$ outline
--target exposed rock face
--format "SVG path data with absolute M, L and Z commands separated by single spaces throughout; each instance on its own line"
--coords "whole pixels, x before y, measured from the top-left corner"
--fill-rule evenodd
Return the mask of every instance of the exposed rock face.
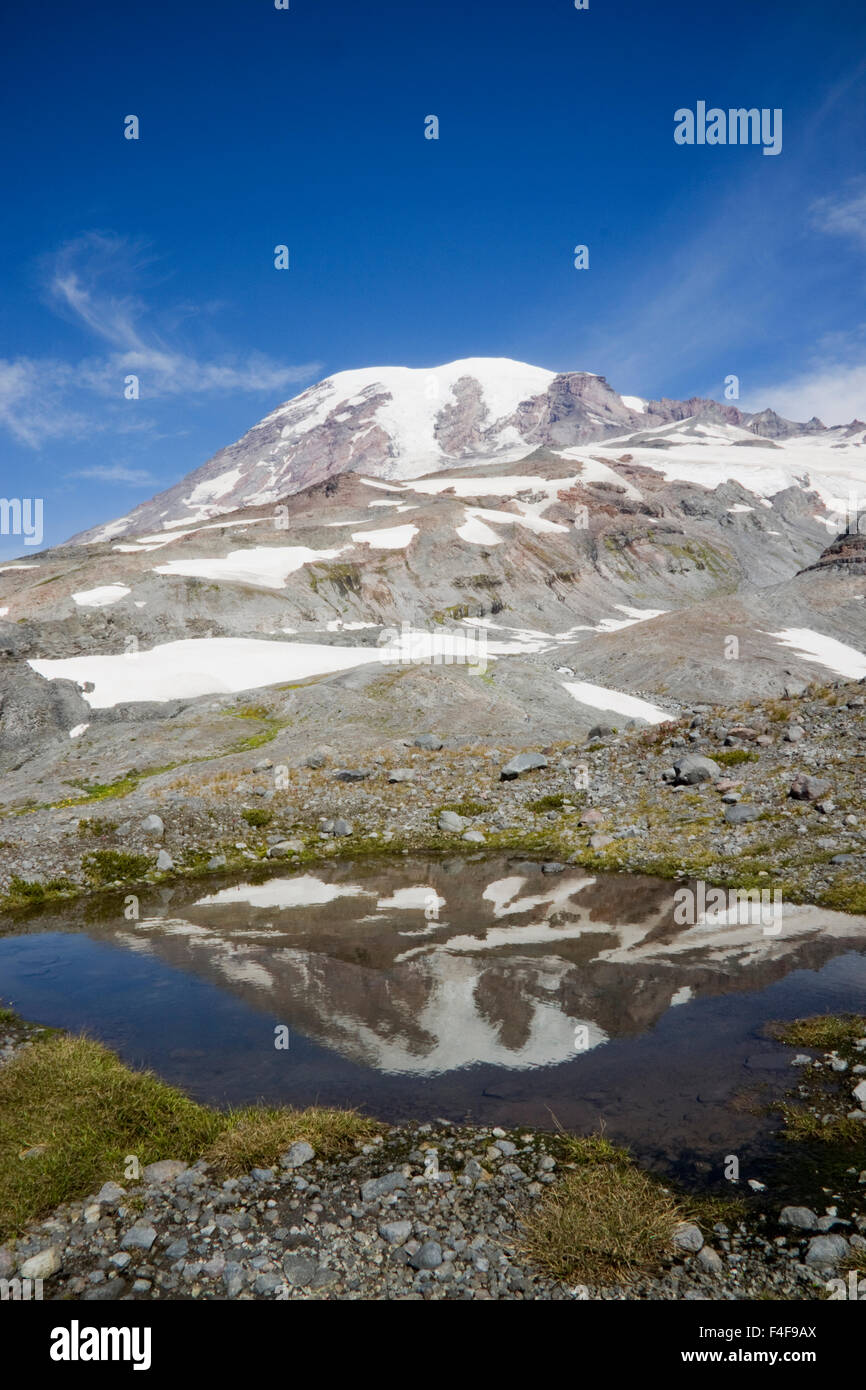
M 527 443 L 557 447 L 567 447 L 632 431 L 645 421 L 642 415 L 625 405 L 622 399 L 608 384 L 604 377 L 585 373 L 567 373 L 556 376 L 544 396 L 520 405 L 511 422 Z
M 89 723 L 91 710 L 78 687 L 70 680 L 49 681 L 40 676 L 25 663 L 2 659 L 0 663 L 0 753 L 13 753 L 25 759 L 29 752 L 51 740 L 66 738 L 74 726 Z
M 830 569 L 860 575 L 866 573 L 866 535 L 855 532 L 847 532 L 837 537 L 814 564 L 808 567 L 807 570 L 821 570 Z

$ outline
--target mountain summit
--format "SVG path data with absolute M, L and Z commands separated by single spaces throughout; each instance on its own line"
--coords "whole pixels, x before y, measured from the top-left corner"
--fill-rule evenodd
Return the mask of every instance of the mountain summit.
M 262 506 L 348 471 L 389 480 L 410 479 L 465 463 L 515 460 L 538 447 L 567 448 L 683 422 L 706 420 L 778 439 L 824 430 L 819 421 L 800 426 L 767 412 L 751 417 L 734 407 L 702 399 L 648 401 L 618 394 L 602 376 L 586 372 L 558 373 L 505 358 L 467 358 L 434 368 L 376 367 L 341 372 L 323 380 L 271 412 L 243 436 L 174 485 L 120 519 L 77 536 L 75 541 L 103 541 L 141 532 L 191 524 L 249 507 Z

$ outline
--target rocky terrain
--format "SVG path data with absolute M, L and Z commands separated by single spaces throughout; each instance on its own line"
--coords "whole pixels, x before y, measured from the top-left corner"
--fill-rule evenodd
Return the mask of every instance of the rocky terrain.
M 676 705 L 671 720 L 648 729 L 597 723 L 583 738 L 552 743 L 512 741 L 493 744 L 468 738 L 459 727 L 459 707 L 469 722 L 467 686 L 478 678 L 457 667 L 436 673 L 422 667 L 412 673 L 412 691 L 431 720 L 443 685 L 452 684 L 452 727 L 416 725 L 387 740 L 402 709 L 395 690 L 407 676 L 347 678 L 260 696 L 255 706 L 236 701 L 208 708 L 205 722 L 181 711 L 170 722 L 175 762 L 165 770 L 131 767 L 128 747 L 104 784 L 46 776 L 41 786 L 18 773 L 6 777 L 7 813 L 1 827 L 4 851 L 0 883 L 11 906 L 122 883 L 300 866 L 328 856 L 360 857 L 413 851 L 476 852 L 505 849 L 558 862 L 782 891 L 786 902 L 811 902 L 848 912 L 866 912 L 866 828 L 862 808 L 866 698 L 863 683 L 833 683 L 784 699 L 722 707 Z M 316 741 L 325 728 L 333 742 Z

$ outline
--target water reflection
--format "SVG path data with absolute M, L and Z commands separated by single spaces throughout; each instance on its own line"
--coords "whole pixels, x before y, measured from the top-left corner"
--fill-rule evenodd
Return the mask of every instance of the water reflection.
M 0 937 L 0 993 L 25 1016 L 66 1028 L 87 1029 L 136 1065 L 147 1065 L 209 1104 L 312 1103 L 359 1106 L 388 1119 L 447 1117 L 518 1126 L 559 1124 L 585 1132 L 603 1122 L 609 1135 L 665 1169 L 693 1163 L 692 1175 L 715 1172 L 730 1151 L 745 1155 L 765 1141 L 771 1124 L 759 1106 L 729 1104 L 736 1093 L 780 1094 L 790 1078 L 790 1054 L 762 1034 L 766 1019 L 861 1008 L 866 988 L 866 920 L 811 908 L 786 907 L 781 932 L 730 913 L 682 925 L 674 884 L 637 876 L 593 876 L 571 865 L 549 874 L 537 863 L 479 857 L 409 860 L 390 866 L 341 864 L 257 882 L 161 887 L 142 897 L 140 921 L 125 919 L 123 895 L 4 923 Z M 289 1029 L 290 1050 L 275 1049 L 275 1028 Z

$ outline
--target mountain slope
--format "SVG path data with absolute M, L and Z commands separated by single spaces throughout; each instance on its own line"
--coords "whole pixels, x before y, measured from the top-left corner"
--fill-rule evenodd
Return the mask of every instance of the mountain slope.
M 457 462 L 512 461 L 537 447 L 566 448 L 617 438 L 656 448 L 673 447 L 666 435 L 685 430 L 686 442 L 700 440 L 700 421 L 736 433 L 735 443 L 756 442 L 755 431 L 767 430 L 764 447 L 777 448 L 774 440 L 827 433 L 819 420 L 798 426 L 768 412 L 752 417 L 731 406 L 704 400 L 646 402 L 616 393 L 603 377 L 584 372 L 555 373 L 510 359 L 473 357 L 430 369 L 372 368 L 336 373 L 274 410 L 235 443 L 223 449 L 187 477 L 118 520 L 78 535 L 75 542 L 99 541 L 196 523 L 246 507 L 271 505 L 292 494 L 346 472 L 360 472 L 375 478 L 405 480 L 454 466 Z

